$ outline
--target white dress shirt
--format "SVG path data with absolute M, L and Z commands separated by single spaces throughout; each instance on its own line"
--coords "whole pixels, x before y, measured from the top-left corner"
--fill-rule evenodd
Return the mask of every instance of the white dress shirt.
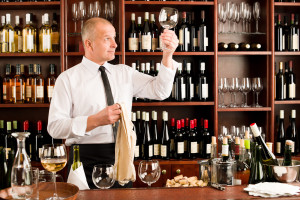
M 107 107 L 105 91 L 100 71 L 98 70 L 100 66 L 83 56 L 82 62 L 60 74 L 56 81 L 50 106 L 47 130 L 53 138 L 62 139 L 66 139 L 66 145 L 79 144 L 95 144 L 114 143 L 114 137 L 111 125 L 100 126 L 86 133 L 88 116 L 95 114 Z M 173 61 L 173 69 L 169 69 L 162 65 L 158 74 L 158 76 L 154 77 L 141 73 L 128 66 L 123 64 L 113 65 L 106 62 L 104 65 L 110 84 L 115 103 L 124 103 L 129 113 L 132 107 L 132 98 L 136 97 L 162 100 L 168 97 L 171 92 L 174 78 L 178 64 L 177 62 Z

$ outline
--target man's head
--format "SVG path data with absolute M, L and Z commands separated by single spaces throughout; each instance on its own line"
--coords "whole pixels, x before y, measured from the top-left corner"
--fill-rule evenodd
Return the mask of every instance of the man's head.
M 101 65 L 105 62 L 108 61 L 113 60 L 115 57 L 115 50 L 117 47 L 117 43 L 116 45 L 115 38 L 116 34 L 115 29 L 110 22 L 105 19 L 101 18 L 91 18 L 84 23 L 82 30 L 82 38 L 85 51 L 85 56 L 92 61 Z

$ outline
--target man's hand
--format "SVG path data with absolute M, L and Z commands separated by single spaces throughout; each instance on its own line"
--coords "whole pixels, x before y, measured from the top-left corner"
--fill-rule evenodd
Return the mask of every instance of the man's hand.
M 105 126 L 103 125 L 113 124 L 119 120 L 120 118 L 121 111 L 120 106 L 119 104 L 113 104 L 115 105 L 108 106 L 94 115 L 89 116 L 87 120 L 87 126 L 86 130 L 87 132 L 99 126 Z
M 163 50 L 163 54 L 162 63 L 165 67 L 172 69 L 173 69 L 173 65 L 172 58 L 173 54 L 175 51 L 178 45 L 179 41 L 174 31 L 173 31 L 166 29 L 165 29 L 163 33 L 161 35 L 161 39 L 164 46 Z

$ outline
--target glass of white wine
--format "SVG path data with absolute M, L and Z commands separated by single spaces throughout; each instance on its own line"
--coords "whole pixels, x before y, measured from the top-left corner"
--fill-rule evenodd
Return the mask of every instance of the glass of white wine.
M 41 159 L 42 166 L 48 171 L 52 172 L 53 176 L 54 183 L 55 189 L 55 191 L 52 197 L 47 200 L 61 200 L 65 198 L 59 197 L 58 198 L 56 184 L 56 179 L 55 177 L 57 172 L 61 170 L 65 167 L 67 162 L 67 158 L 66 149 L 64 144 L 45 144 L 47 145 L 43 145 Z

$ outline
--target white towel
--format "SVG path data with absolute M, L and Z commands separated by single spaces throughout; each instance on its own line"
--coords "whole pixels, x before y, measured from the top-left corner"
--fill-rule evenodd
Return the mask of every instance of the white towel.
M 121 117 L 118 129 L 115 148 L 115 157 L 114 172 L 115 180 L 119 182 L 120 185 L 123 185 L 131 181 L 135 182 L 136 178 L 136 174 L 134 164 L 133 162 L 134 158 L 134 153 L 136 142 L 136 134 L 133 130 L 133 124 L 129 118 L 127 117 L 129 116 L 127 112 L 126 107 L 123 103 L 119 103 L 122 112 L 121 113 Z
M 80 167 L 79 167 L 74 171 L 72 167 L 71 165 L 71 167 L 69 175 L 67 181 L 67 183 L 71 183 L 79 187 L 80 190 L 88 190 L 90 189 L 87 182 L 85 174 L 83 167 L 83 164 L 81 163 Z

